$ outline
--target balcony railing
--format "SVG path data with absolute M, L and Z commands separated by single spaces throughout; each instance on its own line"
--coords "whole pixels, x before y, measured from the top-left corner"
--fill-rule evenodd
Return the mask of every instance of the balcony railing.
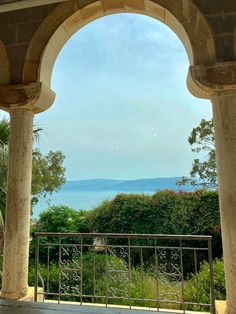
M 36 255 L 35 264 L 35 302 L 39 297 L 50 300 L 77 302 L 81 305 L 88 304 L 109 306 L 126 307 L 130 309 L 139 308 L 154 310 L 167 309 L 185 312 L 190 310 L 205 311 L 215 314 L 214 282 L 212 258 L 211 236 L 160 235 L 148 234 L 89 234 L 69 233 L 65 234 L 59 233 L 35 233 L 35 242 Z M 197 275 L 200 268 L 203 263 L 208 267 L 209 278 L 204 278 L 205 282 L 201 282 L 201 277 Z M 209 295 L 203 300 L 200 293 L 202 285 L 206 286 L 206 281 Z M 193 288 L 190 297 L 188 292 L 190 281 Z M 44 287 L 39 291 L 38 286 Z

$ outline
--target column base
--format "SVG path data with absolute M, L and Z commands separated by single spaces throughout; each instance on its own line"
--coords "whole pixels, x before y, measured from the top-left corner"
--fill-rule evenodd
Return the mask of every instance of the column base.
M 0 297 L 1 299 L 18 300 L 24 298 L 26 296 L 27 296 L 28 291 L 28 287 L 25 288 L 20 291 L 14 292 L 7 292 L 1 291 Z
M 20 301 L 27 301 L 34 302 L 34 287 L 28 287 L 28 292 L 26 296 L 20 299 Z M 44 292 L 42 287 L 38 287 L 37 292 L 38 290 L 37 302 L 44 302 L 44 295 L 39 293 L 43 293 Z
M 15 298 L 14 300 L 24 301 L 28 301 L 33 302 L 34 300 L 34 287 L 29 287 L 25 290 L 27 291 L 24 296 L 20 295 L 20 298 Z M 16 297 L 17 293 L 10 293 L 5 294 L 0 292 L 0 299 L 13 299 L 12 296 Z M 44 295 L 42 294 L 38 294 L 38 302 L 43 302 L 44 300 Z M 43 288 L 39 287 L 38 288 L 38 293 L 43 293 Z M 18 295 L 19 297 L 19 292 Z

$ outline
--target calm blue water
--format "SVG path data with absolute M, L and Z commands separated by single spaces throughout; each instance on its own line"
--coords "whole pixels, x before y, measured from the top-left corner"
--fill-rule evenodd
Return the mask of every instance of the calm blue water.
M 68 206 L 77 210 L 82 209 L 88 210 L 96 207 L 103 201 L 107 199 L 111 199 L 120 192 L 116 191 L 91 191 L 85 192 L 66 190 L 61 190 L 51 196 L 49 201 L 41 200 L 33 209 L 33 213 L 32 218 L 34 219 L 38 218 L 40 213 L 44 210 L 48 209 L 49 206 L 58 205 L 64 205 Z M 145 190 L 144 194 L 152 194 L 155 192 L 146 192 Z M 121 193 L 131 193 L 130 191 L 126 192 L 122 191 Z M 142 192 L 131 192 L 136 193 L 142 194 Z

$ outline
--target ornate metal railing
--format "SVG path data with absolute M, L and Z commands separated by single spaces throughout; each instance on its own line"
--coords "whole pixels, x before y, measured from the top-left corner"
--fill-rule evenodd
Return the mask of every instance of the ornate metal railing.
M 88 234 L 70 233 L 66 234 L 56 233 L 36 233 L 34 241 L 36 254 L 35 265 L 35 302 L 40 297 L 53 300 L 79 302 L 80 305 L 87 304 L 102 304 L 107 307 L 111 305 L 124 306 L 131 309 L 139 307 L 154 309 L 169 308 L 184 312 L 189 310 L 206 311 L 215 313 L 214 284 L 211 241 L 211 236 L 156 235 L 152 234 Z M 204 282 L 200 282 L 202 277 L 198 275 L 199 270 L 203 265 L 208 268 L 209 278 L 204 278 Z M 201 293 L 204 284 L 205 291 L 207 285 L 208 295 L 203 297 Z M 39 290 L 40 286 L 44 288 Z

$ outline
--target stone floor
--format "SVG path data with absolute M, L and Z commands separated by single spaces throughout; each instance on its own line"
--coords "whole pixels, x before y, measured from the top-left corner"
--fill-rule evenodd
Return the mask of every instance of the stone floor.
M 92 306 L 84 306 L 68 304 L 43 303 L 39 302 L 38 303 L 30 302 L 18 301 L 0 300 L 0 314 L 42 314 L 102 314 L 149 314 L 154 311 L 143 310 L 133 309 L 135 310 L 113 308 L 109 308 Z M 169 314 L 172 312 L 160 311 L 159 314 Z
M 34 303 L 36 302 L 20 301 L 0 300 L 0 314 L 61 314 L 120 314 L 150 314 L 154 312 L 153 310 L 145 310 L 133 309 L 131 310 L 123 308 L 117 308 L 111 307 L 107 308 L 100 306 L 93 306 L 83 305 L 83 306 L 71 304 L 62 304 L 42 302 Z M 171 314 L 176 313 L 176 311 L 167 310 L 160 310 L 159 313 L 162 314 Z M 207 314 L 202 312 L 189 312 L 189 311 L 185 313 L 198 314 Z M 177 311 L 180 313 L 183 311 Z

